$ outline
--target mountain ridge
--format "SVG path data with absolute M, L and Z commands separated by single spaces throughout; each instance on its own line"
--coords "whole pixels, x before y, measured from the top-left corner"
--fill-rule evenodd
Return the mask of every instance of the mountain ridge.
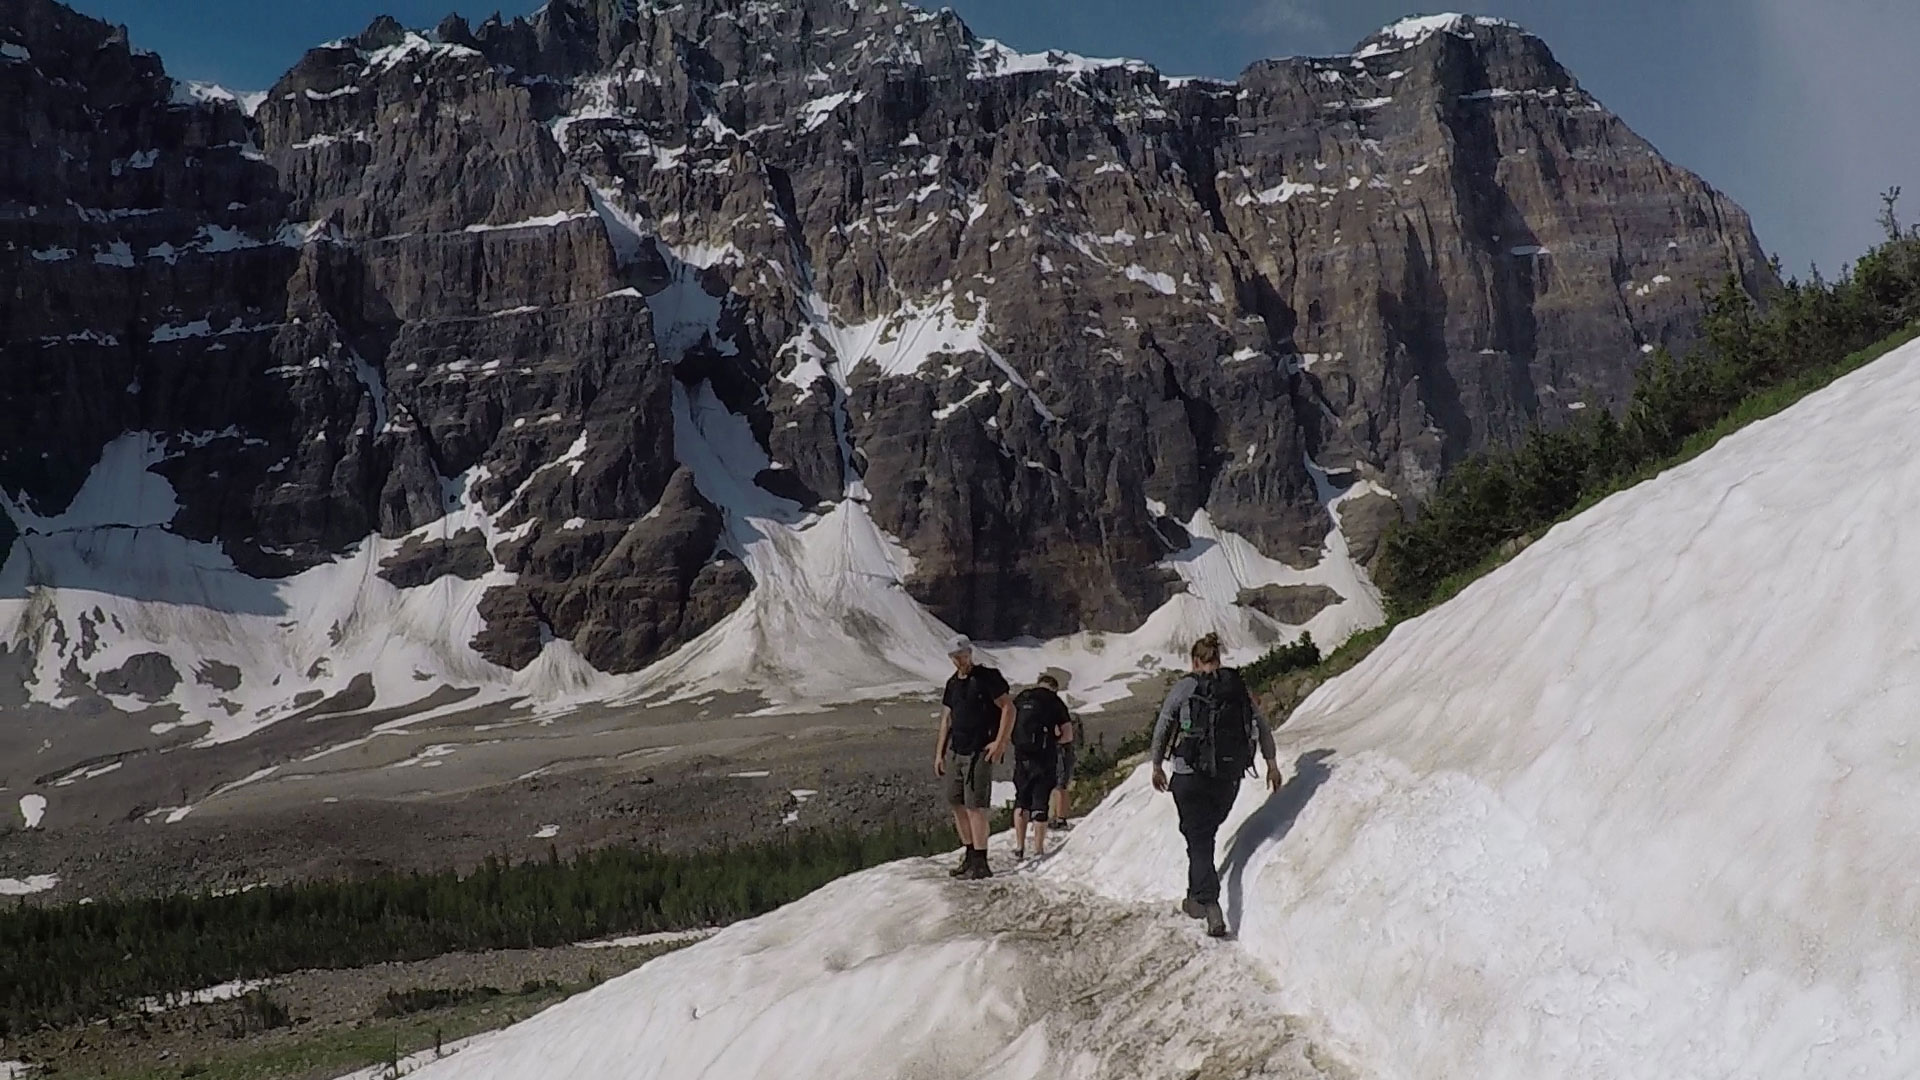
M 247 120 L 236 105 L 176 105 L 156 62 L 141 61 L 119 109 L 222 130 L 161 147 L 79 115 L 56 150 L 9 142 L 16 164 L 48 151 L 99 212 L 46 214 L 32 185 L 1 192 L 27 219 L 0 406 L 45 414 L 0 449 L 0 491 L 45 516 L 92 471 L 86 447 L 150 431 L 180 510 L 161 530 L 216 548 L 246 578 L 319 572 L 372 543 L 384 588 L 456 605 L 419 689 L 550 661 L 560 670 L 643 674 L 712 633 L 771 643 L 768 620 L 826 625 L 853 652 L 902 642 L 888 686 L 939 668 L 933 628 L 954 627 L 988 640 L 1134 634 L 1148 626 L 1225 629 L 1242 654 L 1309 626 L 1325 641 L 1378 617 L 1362 573 L 1381 528 L 1464 453 L 1623 399 L 1642 349 L 1685 347 L 1698 310 L 1680 282 L 1737 272 L 1757 291 L 1768 273 L 1739 209 L 1656 154 L 1582 91 L 1535 36 L 1462 16 L 1394 24 L 1345 57 L 1261 61 L 1232 83 L 1164 78 L 1148 64 L 1008 51 L 951 16 L 886 5 L 556 3 L 531 20 L 445 21 L 424 35 L 387 20 L 303 56 Z M 72 651 L 80 610 L 48 615 L 22 595 L 12 648 L 35 656 L 32 698 L 47 702 L 109 670 Z M 802 570 L 817 522 L 851 529 L 830 563 L 876 588 L 844 609 Z M 1234 603 L 1267 587 L 1331 583 L 1339 603 L 1277 619 Z M 98 408 L 48 394 L 42 372 L 55 364 L 96 379 Z M 59 97 L 32 61 L 0 67 L 42 109 Z M 188 213 L 165 194 L 191 175 L 206 197 Z M 39 0 L 31 52 L 63 9 Z M 1193 567 L 1237 546 L 1225 580 Z M 413 678 L 375 679 L 385 705 Z

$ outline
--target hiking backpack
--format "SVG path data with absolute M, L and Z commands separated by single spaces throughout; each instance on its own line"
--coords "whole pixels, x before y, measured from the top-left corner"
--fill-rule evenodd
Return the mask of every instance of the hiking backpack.
M 1238 777 L 1252 768 L 1255 756 L 1255 736 L 1251 696 L 1236 669 L 1222 668 L 1216 671 L 1194 674 L 1195 689 L 1188 700 L 1180 731 L 1178 753 L 1182 760 L 1196 772 L 1217 777 Z
M 1016 751 L 1023 757 L 1035 757 L 1053 753 L 1058 745 L 1056 728 L 1059 722 L 1057 699 L 1052 693 L 1036 687 L 1022 691 L 1015 699 L 1015 718 L 1012 739 Z

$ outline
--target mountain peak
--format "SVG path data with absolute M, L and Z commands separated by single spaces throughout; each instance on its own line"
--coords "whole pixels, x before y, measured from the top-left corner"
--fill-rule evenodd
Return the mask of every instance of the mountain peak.
M 1471 40 L 1479 30 L 1525 32 L 1518 24 L 1504 19 L 1458 13 L 1433 14 L 1410 16 L 1383 27 L 1363 40 L 1354 54 L 1362 58 L 1391 53 L 1414 47 L 1440 34 L 1449 34 Z

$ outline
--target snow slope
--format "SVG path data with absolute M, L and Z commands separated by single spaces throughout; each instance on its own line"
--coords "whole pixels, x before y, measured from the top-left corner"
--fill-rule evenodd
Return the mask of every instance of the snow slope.
M 1920 406 L 1919 342 L 1564 525 L 1441 608 L 1401 627 L 1370 658 L 1311 697 L 1281 733 L 1289 785 L 1270 801 L 1250 779 L 1219 843 L 1235 944 L 1206 943 L 1169 908 L 1183 886 L 1173 804 L 1136 773 L 1038 869 L 969 886 L 944 880 L 939 861 L 913 860 L 853 876 L 767 917 L 739 925 L 475 1044 L 418 1076 L 470 1080 L 860 1076 L 1364 1075 L 1387 1078 L 1912 1077 L 1920 1070 L 1920 759 L 1909 747 L 1920 676 L 1912 613 L 1920 607 L 1920 462 L 1909 431 Z M 1286 1045 L 1249 1045 L 1249 1031 L 1284 1031 Z
M 141 656 L 164 656 L 178 680 L 174 685 L 104 695 L 127 711 L 157 710 L 156 732 L 205 723 L 204 743 L 230 741 L 361 685 L 383 709 L 426 701 L 448 685 L 480 692 L 452 703 L 469 707 L 485 700 L 532 698 L 554 705 L 608 693 L 616 684 L 592 671 L 563 640 L 549 642 L 540 658 L 522 672 L 509 671 L 480 658 L 468 644 L 481 625 L 477 604 L 487 588 L 512 579 L 499 570 L 468 582 L 449 575 L 421 588 L 398 589 L 378 575 L 380 563 L 407 542 L 372 537 L 346 556 L 291 578 L 268 582 L 241 573 L 219 546 L 180 537 L 167 528 L 178 506 L 170 482 L 151 469 L 173 452 L 166 439 L 134 431 L 109 444 L 72 503 L 59 514 L 43 515 L 0 494 L 0 513 L 11 515 L 21 534 L 0 564 L 0 647 L 23 645 L 36 661 L 29 693 L 46 705 L 72 702 L 64 673 L 75 669 L 97 684 Z M 464 528 L 479 528 L 490 544 L 504 537 L 471 492 L 483 477 L 478 469 L 448 486 L 448 515 L 410 535 L 417 540 L 444 538 Z

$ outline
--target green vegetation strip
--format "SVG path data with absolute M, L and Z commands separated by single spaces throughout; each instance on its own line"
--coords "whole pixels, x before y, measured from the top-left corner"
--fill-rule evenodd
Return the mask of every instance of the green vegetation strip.
M 1837 281 L 1789 282 L 1758 305 L 1732 279 L 1707 300 L 1700 347 L 1682 360 L 1660 351 L 1636 373 L 1636 388 L 1622 417 L 1594 407 L 1560 431 L 1535 430 L 1517 449 L 1479 455 L 1455 466 L 1417 520 L 1397 525 L 1386 537 L 1376 574 L 1395 622 L 1430 609 L 1511 556 L 1546 529 L 1604 498 L 1695 457 L 1734 430 L 1776 413 L 1913 338 L 1920 315 L 1920 231 L 1902 229 L 1895 217 L 1891 194 L 1883 220 L 1890 237 Z
M 895 827 L 873 832 L 801 832 L 781 839 L 687 853 L 612 848 L 514 865 L 492 858 L 470 873 L 394 874 L 263 888 L 232 895 L 129 899 L 53 907 L 18 906 L 0 917 L 0 1036 L 120 1014 L 138 1000 L 236 980 L 262 978 L 310 968 L 356 968 L 380 962 L 424 959 L 453 952 L 552 946 L 618 933 L 669 931 L 712 926 L 767 912 L 845 874 L 903 857 L 932 854 L 954 846 L 947 829 Z

